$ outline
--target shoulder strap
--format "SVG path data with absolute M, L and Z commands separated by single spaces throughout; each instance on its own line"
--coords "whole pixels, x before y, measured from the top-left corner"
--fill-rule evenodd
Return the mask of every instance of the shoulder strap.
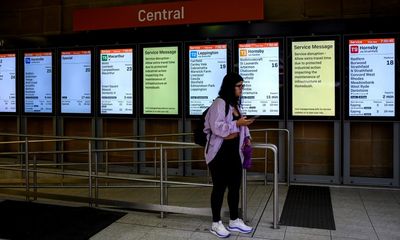
M 222 98 L 220 99 L 224 100 L 225 104 L 225 118 L 228 114 L 229 112 L 229 107 L 230 105 L 223 99 Z M 217 97 L 219 98 L 221 97 Z
M 225 118 L 228 114 L 229 112 L 229 107 L 230 105 L 229 104 L 225 102 Z

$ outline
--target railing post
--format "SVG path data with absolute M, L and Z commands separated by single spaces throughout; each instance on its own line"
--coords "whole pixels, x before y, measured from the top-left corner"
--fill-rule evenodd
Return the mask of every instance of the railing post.
M 18 155 L 18 158 L 20 166 L 21 171 L 20 173 L 20 177 L 22 180 L 24 176 L 24 172 L 23 174 L 22 170 L 24 167 L 24 162 L 25 162 L 24 158 L 26 158 L 22 155 Z M 21 137 L 17 139 L 21 141 L 19 144 L 19 146 L 18 150 L 22 152 L 25 147 L 25 142 L 21 140 L 23 139 Z
M 62 156 L 57 158 L 60 159 L 61 159 L 61 169 L 64 174 L 65 169 L 64 166 L 64 153 L 60 154 L 61 153 L 57 153 L 57 156 L 61 156 L 60 155 Z M 61 176 L 61 186 L 64 186 L 64 179 L 65 177 L 63 173 Z M 59 143 L 61 144 L 57 143 L 55 144 L 61 145 L 63 146 L 62 149 L 64 152 L 64 142 Z
M 26 193 L 26 200 L 28 201 L 30 200 L 29 191 L 29 154 L 28 143 L 28 139 L 29 138 L 25 137 L 25 175 Z
M 107 151 L 105 153 L 105 172 L 106 176 L 109 176 L 109 153 L 108 146 L 109 148 L 109 143 L 108 139 L 105 143 L 105 147 Z M 109 186 L 109 182 L 107 179 L 106 186 Z
M 241 204 L 242 212 L 242 217 L 243 221 L 247 222 L 247 171 L 244 167 L 243 169 L 242 174 L 242 200 Z
M 91 208 L 92 204 L 92 147 L 91 140 L 89 140 L 88 143 L 88 165 L 89 187 L 88 191 L 89 197 L 89 205 Z
M 267 168 L 268 154 L 268 150 L 266 147 L 265 151 L 264 166 L 264 184 L 266 187 L 267 183 Z M 265 131 L 265 143 L 268 144 L 267 138 L 268 136 L 267 131 Z
M 279 204 L 278 185 L 278 159 L 277 155 L 278 155 L 277 149 L 276 147 L 272 148 L 272 149 L 274 153 L 274 185 L 273 208 L 273 227 L 274 229 L 278 229 L 279 228 L 278 224 L 279 218 L 278 216 L 279 212 Z
M 109 164 L 108 166 L 109 160 L 109 153 L 108 149 L 109 147 L 109 142 L 108 139 L 105 143 L 105 147 L 107 151 L 105 153 L 105 172 L 108 177 L 109 174 Z
M 211 183 L 210 176 L 210 171 L 208 167 L 208 164 L 207 166 L 207 171 L 206 180 L 206 184 L 210 184 Z
M 157 149 L 155 149 L 154 152 L 154 177 L 156 180 L 157 176 Z M 154 147 L 156 148 L 157 147 L 157 143 L 154 143 Z M 157 141 L 157 137 L 154 137 L 154 141 Z
M 94 175 L 95 181 L 95 206 L 98 207 L 98 153 L 97 150 L 94 154 L 95 160 L 95 177 Z
M 34 174 L 33 172 L 34 178 L 34 191 L 35 195 L 34 196 L 34 200 L 37 200 L 37 171 L 36 173 L 37 169 L 37 163 L 36 154 L 34 154 L 33 156 L 34 170 Z
M 164 196 L 163 179 L 163 147 L 161 143 L 160 148 L 160 204 L 162 209 L 160 213 L 160 217 L 163 218 L 164 218 L 163 205 L 164 207 Z
M 286 145 L 287 149 L 287 185 L 289 188 L 290 184 L 290 134 L 289 130 L 286 130 L 287 134 L 287 147 Z
M 167 150 L 164 150 L 164 158 L 165 168 L 164 166 L 165 173 L 164 177 L 165 181 L 168 181 L 168 165 Z M 164 204 L 168 205 L 168 184 L 166 184 L 164 190 L 165 197 L 164 198 Z

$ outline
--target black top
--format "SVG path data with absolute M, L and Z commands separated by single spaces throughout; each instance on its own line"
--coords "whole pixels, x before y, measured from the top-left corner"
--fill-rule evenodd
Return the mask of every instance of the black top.
M 232 121 L 239 120 L 241 116 L 240 115 L 240 114 L 237 116 L 236 117 L 234 113 L 232 113 L 233 118 Z

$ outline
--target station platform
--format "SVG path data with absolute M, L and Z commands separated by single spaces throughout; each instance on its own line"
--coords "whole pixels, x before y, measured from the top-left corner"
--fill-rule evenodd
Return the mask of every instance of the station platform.
M 341 239 L 346 240 L 367 239 L 392 240 L 400 239 L 400 191 L 389 189 L 372 189 L 364 188 L 330 187 L 331 198 L 336 230 L 332 230 L 286 226 L 280 225 L 280 229 L 272 229 L 272 186 L 255 182 L 248 185 L 248 224 L 254 227 L 254 231 L 250 234 L 244 234 L 232 233 L 229 239 L 277 239 L 281 240 L 300 239 Z M 211 221 L 210 217 L 178 214 L 167 214 L 165 218 L 161 218 L 159 213 L 136 211 L 127 211 L 115 208 L 112 210 L 127 212 L 127 214 L 90 238 L 94 240 L 157 239 L 218 239 L 209 232 Z M 207 208 L 209 204 L 210 188 L 170 188 L 169 193 L 169 204 L 174 205 Z M 99 194 L 104 198 L 120 199 L 144 202 L 157 202 L 157 194 L 154 189 L 102 189 Z M 87 190 L 49 189 L 41 189 L 39 190 L 54 193 L 60 192 L 64 194 L 85 195 Z M 282 212 L 288 189 L 286 185 L 279 185 L 279 198 L 280 212 Z M 36 202 L 45 203 L 78 206 L 83 204 L 41 199 Z M 0 195 L 2 201 L 11 197 L 4 195 Z M 227 224 L 228 220 L 225 214 L 222 221 Z M 223 205 L 226 209 L 226 201 Z

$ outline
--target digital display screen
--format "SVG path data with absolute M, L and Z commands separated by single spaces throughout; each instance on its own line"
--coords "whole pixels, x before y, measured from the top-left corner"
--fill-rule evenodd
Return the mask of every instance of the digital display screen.
M 242 97 L 242 103 L 243 113 L 247 115 L 279 116 L 279 52 L 279 42 L 273 42 L 263 43 L 247 43 L 239 44 L 239 74 L 244 78 L 244 85 Z
M 63 51 L 61 54 L 61 113 L 91 113 L 91 51 Z
M 24 104 L 26 113 L 52 113 L 52 68 L 52 52 L 36 52 L 34 53 L 24 53 Z
M 383 38 L 381 39 L 359 39 L 349 40 L 349 74 L 348 72 L 349 80 L 349 98 L 349 116 L 354 117 L 395 117 L 395 38 Z
M 335 40 L 329 40 L 325 41 L 314 41 L 292 42 L 292 116 L 335 116 L 335 44 Z
M 0 112 L 16 113 L 16 54 L 12 53 L 8 54 L 0 54 Z
M 156 115 L 178 115 L 179 113 L 178 99 L 179 91 L 178 82 L 179 78 L 178 51 L 178 46 L 172 46 L 170 47 L 147 47 L 143 48 L 143 114 Z
M 189 50 L 188 54 L 189 60 L 189 107 L 190 115 L 202 115 L 203 111 L 210 106 L 215 98 L 218 97 L 218 93 L 223 79 L 227 72 L 227 44 L 216 44 L 214 45 L 201 45 L 189 46 Z
M 100 108 L 101 114 L 133 114 L 133 49 L 129 48 L 130 49 L 106 49 L 100 50 Z

